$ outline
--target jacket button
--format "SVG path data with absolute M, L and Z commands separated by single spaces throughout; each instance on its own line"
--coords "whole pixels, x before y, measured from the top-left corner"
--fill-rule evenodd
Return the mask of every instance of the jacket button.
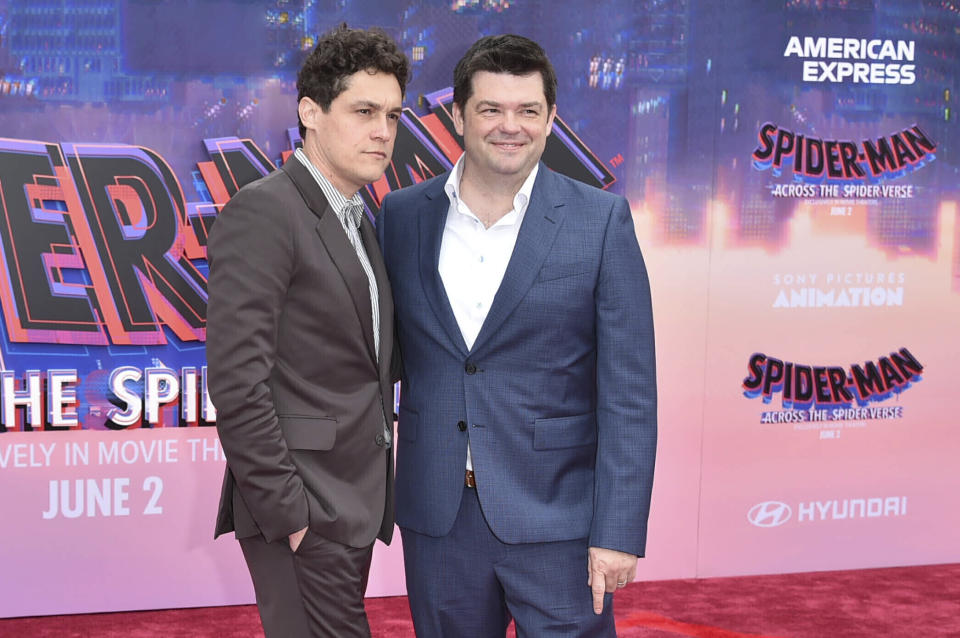
M 385 437 L 382 433 L 377 435 L 375 440 L 377 445 L 381 447 L 385 445 L 386 441 Z
M 477 369 L 475 365 L 471 362 L 467 362 L 465 366 L 465 371 L 468 375 L 472 375 L 476 373 Z
M 467 424 L 462 420 L 457 423 L 458 428 L 461 432 L 466 431 L 467 428 Z

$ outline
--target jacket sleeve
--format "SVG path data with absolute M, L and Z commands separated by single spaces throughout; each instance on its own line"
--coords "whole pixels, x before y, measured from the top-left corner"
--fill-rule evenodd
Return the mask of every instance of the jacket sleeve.
M 239 494 L 267 542 L 283 538 L 307 525 L 309 516 L 305 491 L 281 432 L 268 380 L 276 361 L 278 325 L 284 300 L 297 260 L 292 224 L 278 202 L 257 183 L 240 191 L 224 208 L 213 225 L 208 244 L 208 257 L 210 265 L 207 334 L 208 385 L 217 413 L 217 429 L 230 471 L 234 477 Z
M 652 486 L 657 436 L 657 403 L 653 322 L 648 277 L 636 236 L 629 207 L 625 199 L 618 197 L 613 205 L 605 233 L 596 295 L 597 381 L 597 415 L 598 441 L 595 476 L 595 507 L 589 542 L 590 546 L 613 549 L 640 556 L 644 555 Z

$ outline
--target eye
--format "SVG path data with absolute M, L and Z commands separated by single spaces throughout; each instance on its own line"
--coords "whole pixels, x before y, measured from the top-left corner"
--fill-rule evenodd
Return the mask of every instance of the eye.
M 367 108 L 361 108 L 357 110 L 357 114 L 358 113 L 362 115 L 367 115 L 371 113 L 371 109 Z
M 535 117 L 539 115 L 539 111 L 535 109 L 525 109 L 523 112 L 524 115 L 532 117 Z
M 396 113 L 390 113 L 389 115 L 388 113 L 388 118 L 394 121 L 398 121 L 400 119 L 400 115 Z

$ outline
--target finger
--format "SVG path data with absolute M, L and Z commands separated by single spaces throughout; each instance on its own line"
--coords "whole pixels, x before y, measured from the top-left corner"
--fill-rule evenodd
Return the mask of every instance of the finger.
M 604 585 L 605 583 L 606 592 L 610 593 L 615 592 L 618 586 L 619 582 L 623 582 L 617 577 L 615 572 L 605 574 Z
M 605 589 L 605 580 L 602 573 L 594 571 L 591 575 L 591 588 L 593 596 L 593 604 L 594 612 L 598 615 L 602 613 L 603 609 Z
M 304 537 L 307 530 L 306 527 L 293 533 L 288 536 L 288 542 L 290 547 L 293 552 L 296 552 Z

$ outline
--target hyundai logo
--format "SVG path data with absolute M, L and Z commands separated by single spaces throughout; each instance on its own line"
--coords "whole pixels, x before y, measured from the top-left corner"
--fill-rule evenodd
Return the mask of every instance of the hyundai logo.
M 792 512 L 790 506 L 785 503 L 777 501 L 767 501 L 754 505 L 749 511 L 747 517 L 750 523 L 759 527 L 775 527 L 784 524 L 791 518 Z

